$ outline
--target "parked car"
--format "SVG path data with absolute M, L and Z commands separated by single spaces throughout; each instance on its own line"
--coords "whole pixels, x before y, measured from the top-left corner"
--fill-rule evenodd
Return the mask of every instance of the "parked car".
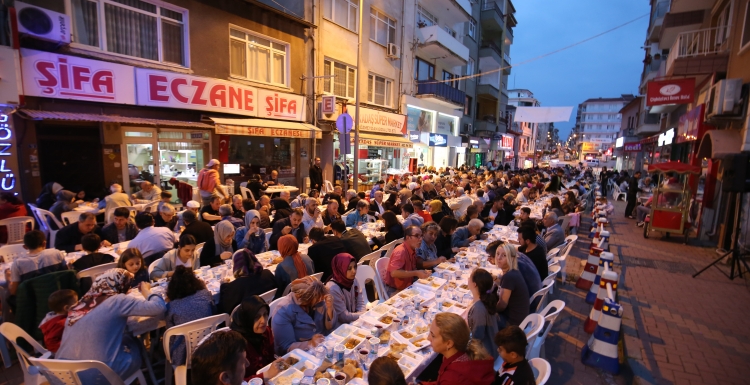
M 599 159 L 591 159 L 585 161 L 585 166 L 594 168 L 595 167 L 599 167 L 600 163 Z

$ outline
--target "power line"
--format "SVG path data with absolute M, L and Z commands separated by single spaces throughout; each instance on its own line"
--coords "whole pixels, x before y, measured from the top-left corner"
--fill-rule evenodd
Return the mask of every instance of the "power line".
M 426 81 L 419 82 L 423 84 L 446 83 L 455 81 L 475 78 L 480 76 L 498 72 L 532 62 L 569 49 L 594 39 L 633 23 L 645 17 L 650 16 L 650 13 L 646 13 L 631 20 L 600 33 L 590 37 L 564 47 L 527 60 L 504 67 L 500 67 L 497 69 L 476 74 L 463 76 L 445 80 L 439 80 L 435 79 Z

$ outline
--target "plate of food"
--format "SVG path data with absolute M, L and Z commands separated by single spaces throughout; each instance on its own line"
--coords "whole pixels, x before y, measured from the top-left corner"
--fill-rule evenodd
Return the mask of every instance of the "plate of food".
M 413 359 L 406 354 L 403 354 L 401 358 L 397 362 L 405 376 L 408 378 L 420 364 L 420 361 Z
M 341 343 L 344 345 L 345 349 L 351 349 L 353 350 L 357 348 L 365 341 L 364 337 L 351 336 L 347 338 Z
M 298 370 L 293 367 L 291 367 L 286 370 L 280 373 L 275 377 L 269 381 L 269 384 L 274 385 L 291 385 L 295 379 L 302 379 L 304 373 Z
M 443 297 L 440 301 L 440 305 L 442 305 L 442 308 L 438 305 L 438 309 L 443 309 L 439 311 L 446 312 L 450 312 L 455 314 L 462 315 L 466 311 L 467 307 L 460 303 Z
M 334 334 L 338 336 L 343 338 L 347 337 L 355 331 L 359 329 L 349 324 L 342 324 L 342 325 L 335 330 L 334 330 L 332 334 Z
M 308 368 L 315 368 L 320 366 L 321 362 L 319 359 L 299 349 L 295 349 L 281 357 L 281 361 L 278 363 L 280 372 L 293 368 L 301 372 Z M 272 364 L 267 365 L 256 372 L 256 374 L 261 374 L 268 370 Z
M 356 378 L 363 378 L 363 370 L 357 360 L 349 359 L 345 359 L 343 365 L 339 362 L 334 364 L 331 368 L 336 371 L 342 372 L 346 374 L 346 381 L 350 381 Z
M 459 271 L 459 269 L 457 265 L 449 262 L 443 262 L 441 263 L 434 268 L 442 270 L 447 270 L 453 272 Z
M 430 341 L 427 338 L 427 333 L 423 333 L 425 334 L 419 335 L 411 339 L 409 339 L 410 344 L 417 348 L 417 350 L 425 347 L 430 345 Z
M 432 276 L 424 279 L 419 279 L 415 282 L 414 286 L 420 286 L 429 290 L 435 290 L 443 286 L 447 282 L 445 279 Z

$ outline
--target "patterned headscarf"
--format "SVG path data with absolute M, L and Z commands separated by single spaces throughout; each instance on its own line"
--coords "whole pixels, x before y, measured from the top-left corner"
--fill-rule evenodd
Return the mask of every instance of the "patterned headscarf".
M 290 233 L 279 238 L 277 245 L 279 252 L 283 258 L 291 257 L 298 274 L 298 278 L 302 278 L 308 275 L 306 266 L 305 265 L 298 250 L 299 244 L 296 238 Z
M 355 280 L 347 278 L 347 271 L 351 262 L 355 260 L 355 259 L 351 254 L 347 253 L 339 253 L 333 257 L 331 264 L 332 270 L 332 280 L 340 286 L 350 291 Z
M 96 278 L 93 284 L 87 293 L 80 299 L 78 303 L 71 308 L 68 313 L 68 327 L 73 325 L 97 306 L 104 302 L 108 298 L 117 294 L 125 293 L 129 290 L 132 279 L 132 275 L 124 269 L 118 268 L 112 268 Z
M 263 269 L 262 264 L 257 259 L 252 251 L 246 248 L 243 248 L 234 253 L 232 258 L 233 262 L 233 273 L 235 278 L 243 277 L 244 276 L 257 275 L 261 273 Z

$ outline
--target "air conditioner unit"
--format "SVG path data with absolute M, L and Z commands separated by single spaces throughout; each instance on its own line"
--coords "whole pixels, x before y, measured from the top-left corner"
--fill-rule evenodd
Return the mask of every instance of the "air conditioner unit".
M 393 59 L 399 59 L 400 57 L 400 48 L 397 44 L 391 43 L 390 42 L 387 46 L 387 57 Z
M 733 79 L 726 79 L 718 81 L 710 88 L 706 105 L 706 114 L 707 118 L 719 115 L 726 115 L 735 114 L 734 110 L 740 99 L 742 84 L 742 79 L 738 78 Z
M 70 43 L 70 19 L 67 15 L 31 5 L 16 1 L 15 6 L 17 14 L 18 28 L 19 33 L 39 39 L 55 42 Z

